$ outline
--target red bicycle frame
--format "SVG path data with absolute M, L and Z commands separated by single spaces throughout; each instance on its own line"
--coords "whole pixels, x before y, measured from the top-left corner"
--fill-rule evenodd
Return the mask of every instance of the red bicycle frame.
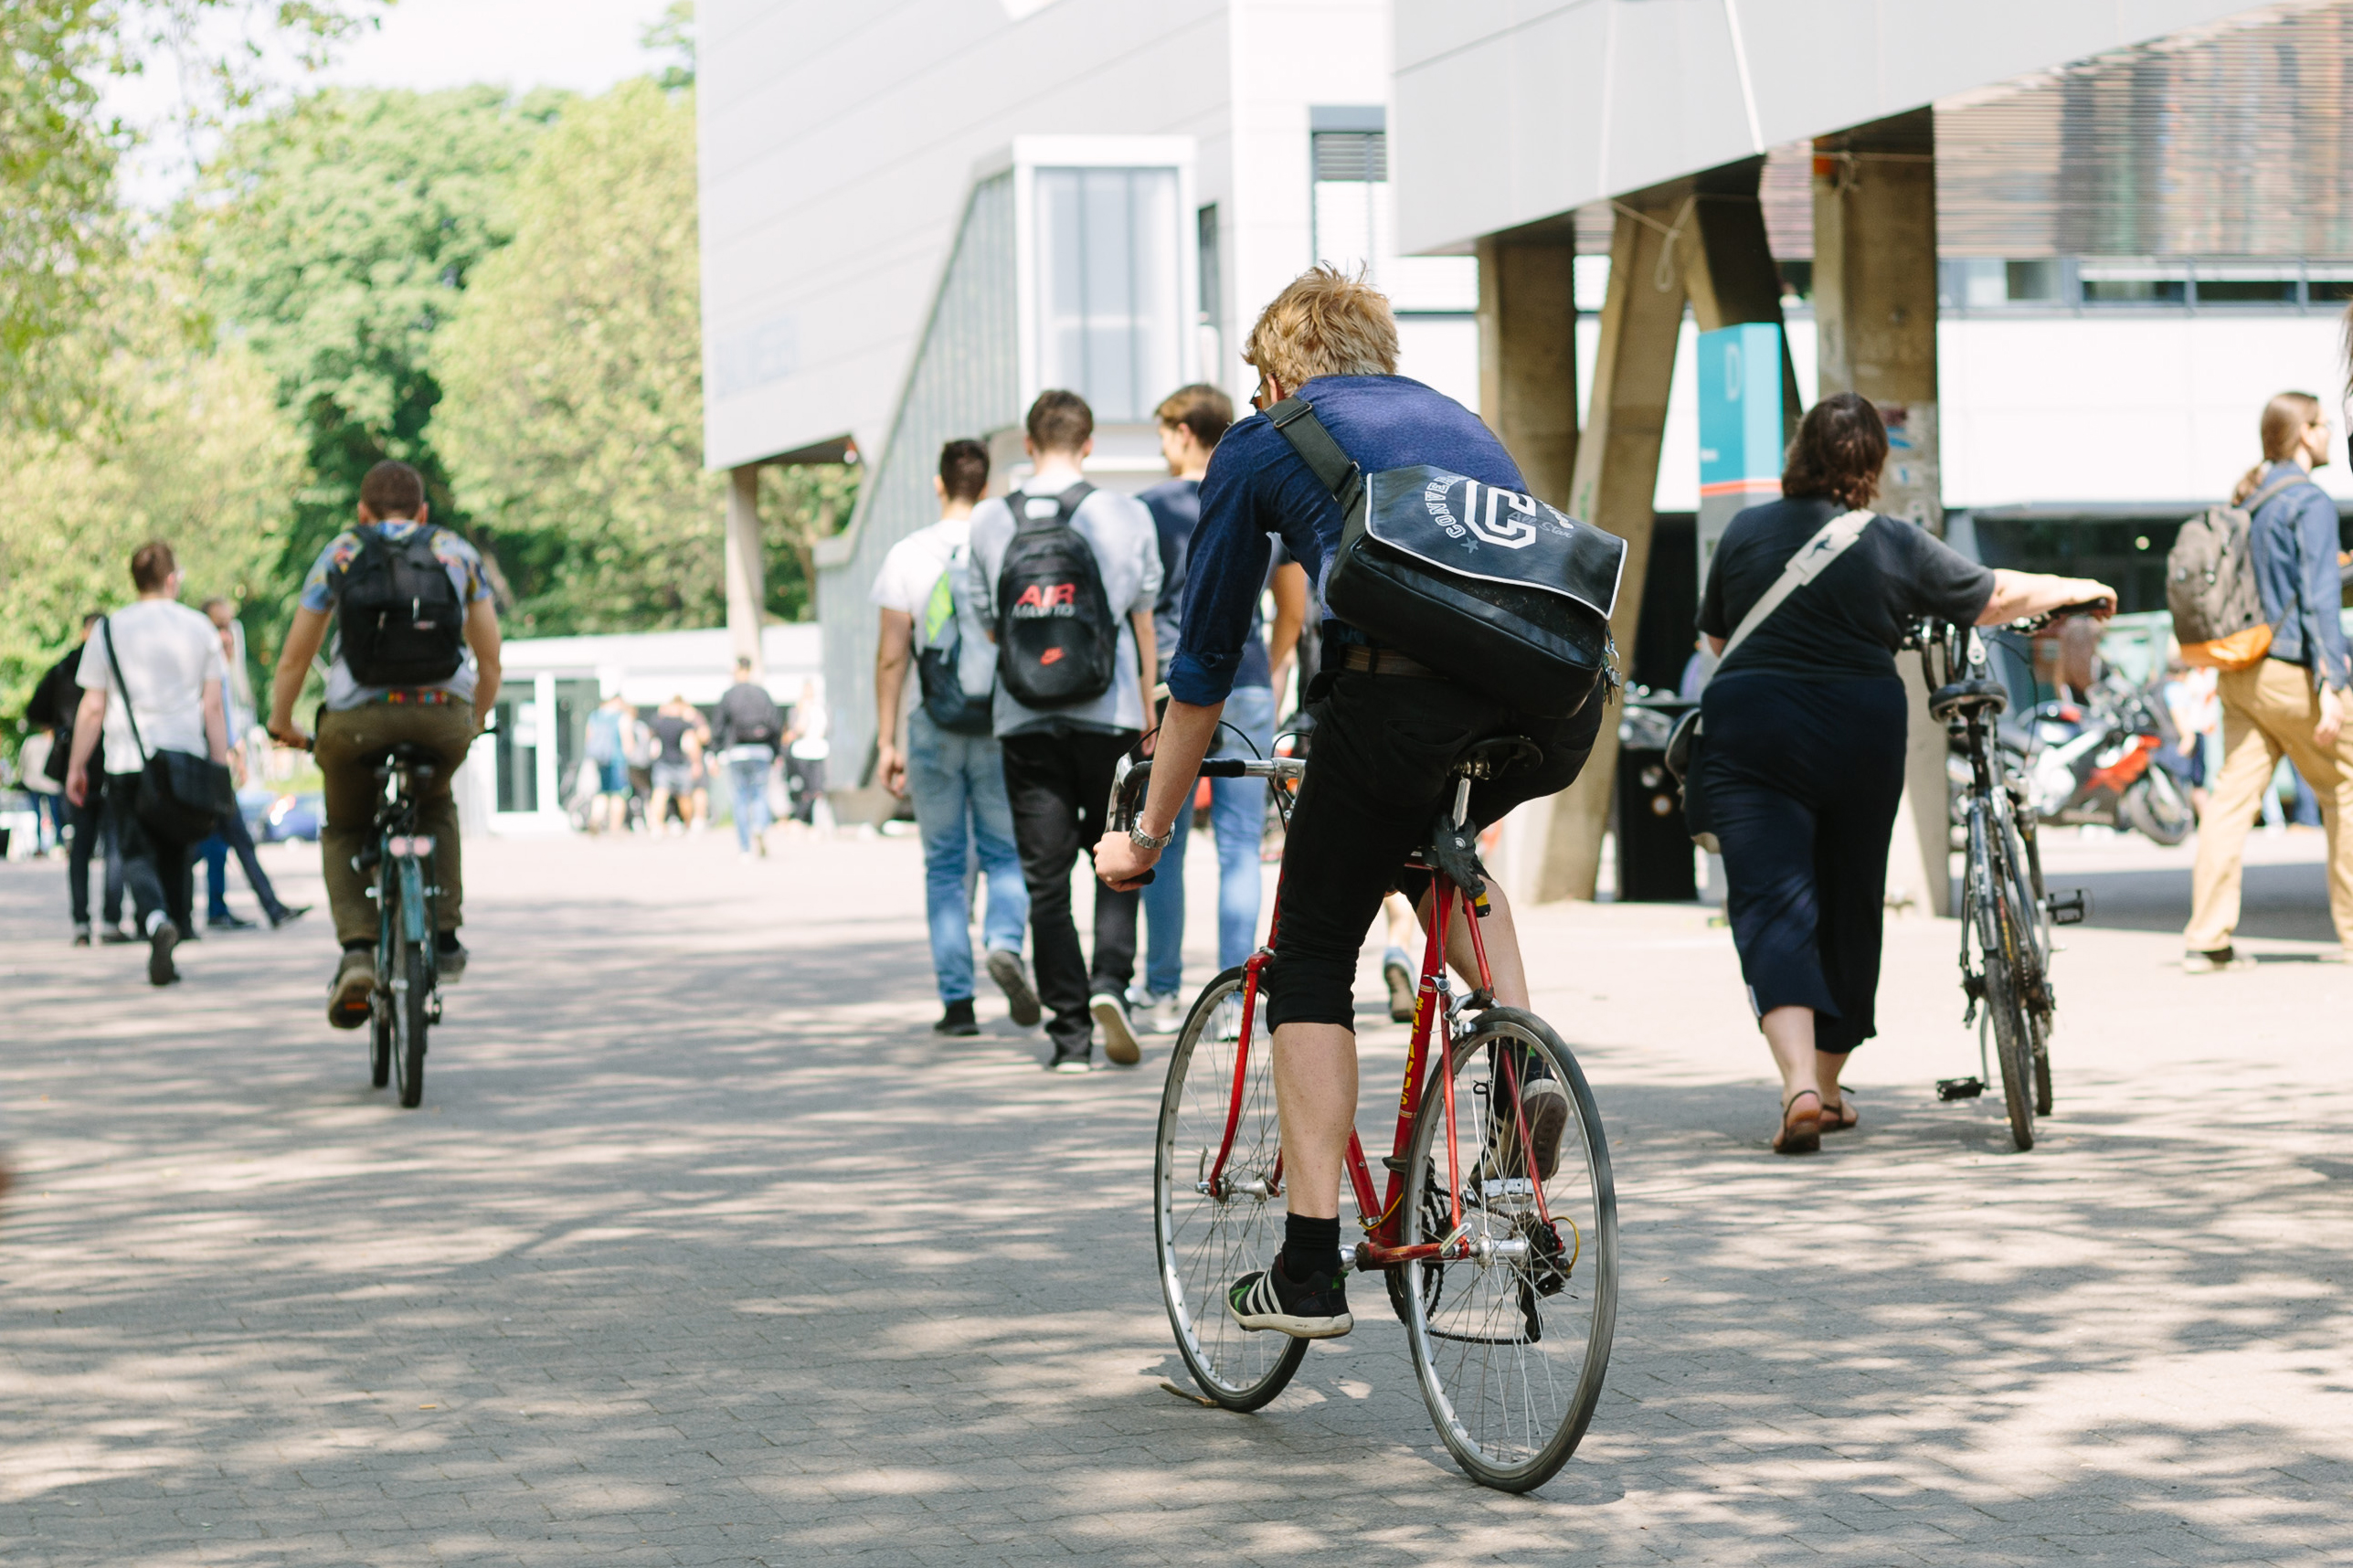
M 1360 1270 L 1428 1259 L 1454 1260 L 1467 1255 L 1456 1127 L 1454 1032 L 1449 1010 L 1441 1001 L 1452 994 L 1445 977 L 1445 935 L 1457 907 L 1465 912 L 1479 978 L 1478 994 L 1491 994 L 1492 981 L 1478 912 L 1455 883 L 1433 866 L 1430 870 L 1434 914 L 1427 933 L 1391 1154 L 1383 1162 L 1389 1174 L 1384 1192 L 1376 1194 L 1360 1139 L 1351 1128 L 1343 1163 L 1367 1237 L 1355 1255 Z M 1438 1042 L 1451 1208 L 1448 1234 L 1440 1240 L 1402 1245 L 1400 1211 L 1414 1133 L 1432 1063 L 1432 1038 Z M 1270 924 L 1268 942 L 1246 961 L 1232 1093 L 1222 1141 L 1208 1181 L 1211 1193 L 1222 1193 L 1223 1175 L 1242 1116 L 1258 991 L 1277 935 L 1278 919 Z M 1521 1150 L 1531 1147 L 1520 1095 L 1515 1054 L 1506 1050 L 1499 1063 Z M 1279 1155 L 1266 1194 L 1270 1198 L 1281 1191 L 1284 1158 Z M 1552 1224 L 1541 1181 L 1532 1183 L 1541 1222 Z

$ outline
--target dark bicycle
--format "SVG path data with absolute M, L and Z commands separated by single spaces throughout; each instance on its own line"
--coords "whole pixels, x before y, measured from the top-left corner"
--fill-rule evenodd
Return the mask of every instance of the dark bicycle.
M 434 838 L 417 831 L 420 810 L 416 788 L 431 776 L 438 763 L 425 747 L 396 745 L 374 770 L 385 791 L 355 866 L 372 879 L 366 894 L 378 905 L 378 928 L 370 1030 L 372 1082 L 380 1088 L 397 1077 L 399 1105 L 412 1109 L 421 1103 L 428 1031 L 440 1021 L 435 900 L 439 898 Z
M 1987 1086 L 1997 1058 L 2014 1143 L 2022 1152 L 2033 1146 L 2035 1118 L 2051 1113 L 2053 1102 L 2050 1045 L 2057 1005 L 2050 973 L 2053 926 L 2080 923 L 2086 910 L 2082 893 L 2053 896 L 2044 885 L 2035 816 L 2009 751 L 1999 745 L 1995 727 L 2010 697 L 1990 666 L 1984 640 L 1976 627 L 1924 620 L 1915 625 L 1904 646 L 1920 650 L 1930 690 L 1929 711 L 1944 725 L 1967 776 L 1953 814 L 1964 835 L 1960 964 L 1965 998 L 1964 1023 L 1979 1029 L 1981 1076 L 1940 1081 L 1939 1097 L 1947 1100 L 1977 1097 Z M 2072 606 L 2012 626 L 2029 632 L 2082 607 Z

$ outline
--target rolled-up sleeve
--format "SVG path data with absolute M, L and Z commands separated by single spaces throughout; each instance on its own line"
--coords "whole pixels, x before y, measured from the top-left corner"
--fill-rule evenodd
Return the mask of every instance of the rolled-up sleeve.
M 1170 669 L 1168 683 L 1172 699 L 1197 706 L 1213 706 L 1226 700 L 1238 673 L 1244 642 L 1251 634 L 1255 604 L 1266 580 L 1273 546 L 1259 520 L 1251 468 L 1240 463 L 1224 464 L 1214 455 L 1201 488 L 1201 516 L 1188 548 L 1188 567 L 1178 653 Z
M 2338 565 L 2339 528 L 2335 503 L 2316 486 L 2306 486 L 2297 500 L 2299 513 L 2296 526 L 2299 615 L 2304 646 L 2316 682 L 2341 690 L 2353 686 L 2353 652 L 2349 652 L 2341 620 L 2342 580 Z

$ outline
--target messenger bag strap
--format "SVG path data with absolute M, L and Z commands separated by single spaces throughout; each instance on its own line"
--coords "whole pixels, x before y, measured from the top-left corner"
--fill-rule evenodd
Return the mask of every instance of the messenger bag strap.
M 101 619 L 101 630 L 105 639 L 108 658 L 117 690 L 123 702 L 124 712 L 143 771 L 149 759 L 136 722 L 134 707 L 116 654 L 110 616 Z
M 1818 576 L 1859 539 L 1874 516 L 1868 510 L 1851 510 L 1831 519 L 1789 558 L 1779 578 L 1752 607 L 1733 630 L 1716 662 L 1719 673 L 1743 641 L 1797 590 Z
M 1268 418 L 1318 479 L 1333 494 L 1344 516 L 1351 511 L 1363 485 L 1361 468 L 1345 453 L 1320 421 L 1309 403 L 1294 396 L 1284 399 L 1267 411 Z

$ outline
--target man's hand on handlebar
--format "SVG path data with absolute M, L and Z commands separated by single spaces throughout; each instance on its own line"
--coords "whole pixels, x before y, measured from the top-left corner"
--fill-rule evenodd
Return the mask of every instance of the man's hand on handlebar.
M 1113 891 L 1125 892 L 1142 887 L 1144 874 L 1154 869 L 1162 852 L 1142 849 L 1122 829 L 1108 832 L 1097 843 L 1094 853 L 1095 871 L 1099 879 Z
M 301 730 L 291 718 L 281 718 L 273 716 L 268 726 L 268 733 L 281 744 L 308 752 L 314 750 L 315 738 Z

